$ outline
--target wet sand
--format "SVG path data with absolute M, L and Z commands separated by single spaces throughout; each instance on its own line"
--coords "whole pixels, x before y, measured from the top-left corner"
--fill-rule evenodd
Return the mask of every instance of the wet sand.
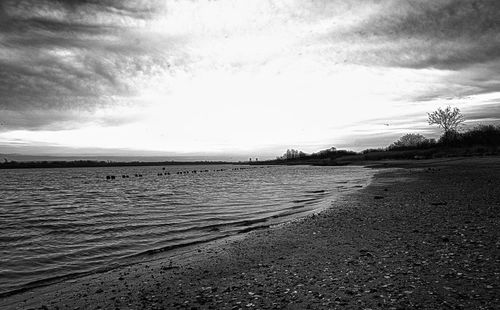
M 380 169 L 371 185 L 334 202 L 331 208 L 319 214 L 288 224 L 246 234 L 238 238 L 220 241 L 198 248 L 187 249 L 167 259 L 160 259 L 56 284 L 0 299 L 0 309 L 254 309 L 500 309 L 500 157 L 481 158 L 377 163 L 378 166 L 403 168 Z

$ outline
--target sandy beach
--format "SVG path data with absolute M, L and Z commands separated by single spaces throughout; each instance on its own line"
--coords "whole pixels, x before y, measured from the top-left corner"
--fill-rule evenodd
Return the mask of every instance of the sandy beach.
M 500 157 L 479 158 L 449 159 L 377 163 L 378 171 L 371 185 L 334 202 L 331 208 L 318 214 L 287 224 L 242 235 L 236 238 L 214 242 L 201 247 L 186 249 L 173 254 L 170 258 L 152 257 L 150 261 L 39 288 L 0 299 L 0 309 L 365 309 L 500 309 Z

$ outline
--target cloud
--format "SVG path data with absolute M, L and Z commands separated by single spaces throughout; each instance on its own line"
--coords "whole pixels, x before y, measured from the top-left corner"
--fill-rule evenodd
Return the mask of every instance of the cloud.
M 178 61 L 179 57 L 164 51 L 177 42 L 175 38 L 159 37 L 154 40 L 144 33 L 142 25 L 162 8 L 161 1 L 38 1 L 1 1 L 0 6 L 0 79 L 0 117 L 6 125 L 3 129 L 24 127 L 32 129 L 43 128 L 66 118 L 66 124 L 75 119 L 78 111 L 88 112 L 100 107 L 125 102 L 127 97 L 132 102 L 137 102 L 134 98 L 144 76 L 153 76 L 168 70 L 171 61 Z
M 471 97 L 470 103 L 462 104 L 460 108 L 470 108 L 481 119 L 488 113 L 475 96 L 500 92 L 500 24 L 500 2 L 493 0 L 383 0 L 282 0 L 278 1 L 264 0 L 173 1 L 161 0 L 7 0 L 0 2 L 0 97 L 0 131 L 27 129 L 26 137 L 39 130 L 84 132 L 93 126 L 119 126 L 144 121 L 143 127 L 150 126 L 153 119 L 156 133 L 168 132 L 170 136 L 179 135 L 178 141 L 195 141 L 182 147 L 193 149 L 198 144 L 196 131 L 204 131 L 206 142 L 233 146 L 245 137 L 254 148 L 273 132 L 285 143 L 323 144 L 340 135 L 338 128 L 365 122 L 370 118 L 393 119 L 398 128 L 379 128 L 392 137 L 402 130 L 421 130 L 420 119 L 407 118 L 407 114 L 422 115 L 449 99 L 453 101 Z M 380 129 L 373 125 L 342 133 L 346 139 L 355 135 L 364 143 L 364 136 Z M 250 114 L 261 122 L 257 130 L 251 121 L 239 118 L 242 110 L 247 114 L 257 108 L 265 108 L 266 116 Z M 217 139 L 210 136 L 225 135 L 229 129 L 235 136 Z M 294 121 L 304 130 L 297 134 Z M 137 134 L 138 146 L 144 138 Z M 121 146 L 131 143 L 129 138 Z
M 476 107 L 472 107 L 468 109 L 463 111 L 463 113 L 466 119 L 467 123 L 475 124 L 488 123 L 494 123 L 500 126 L 500 100 L 498 99 L 493 102 L 484 104 Z
M 421 1 L 384 1 L 378 12 L 357 25 L 341 32 L 334 31 L 329 34 L 331 40 L 347 40 L 352 45 L 346 56 L 349 61 L 378 65 L 395 66 L 414 68 L 460 69 L 472 64 L 488 62 L 500 59 L 498 52 L 500 45 L 500 2 L 493 0 L 459 0 Z
M 421 81 L 415 80 L 414 85 L 422 87 L 415 93 L 403 92 L 401 99 L 411 104 L 416 104 L 451 98 L 459 98 L 481 94 L 494 93 L 500 91 L 500 17 L 500 2 L 493 0 L 453 0 L 421 1 L 382 1 L 377 9 L 361 22 L 345 29 L 331 31 L 325 36 L 329 43 L 325 50 L 347 63 L 354 63 L 370 67 L 382 67 L 406 70 L 412 70 L 422 76 Z M 429 82 L 424 80 L 430 77 Z
M 1 9 L 9 19 L 14 20 L 58 19 L 81 20 L 104 23 L 120 21 L 129 22 L 126 18 L 139 19 L 147 19 L 152 17 L 164 8 L 164 1 L 152 0 L 48 0 L 3 0 Z

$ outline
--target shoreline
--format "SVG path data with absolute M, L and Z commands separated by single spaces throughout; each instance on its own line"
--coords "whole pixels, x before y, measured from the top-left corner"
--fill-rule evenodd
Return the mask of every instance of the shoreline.
M 121 269 L 137 264 L 156 260 L 169 259 L 173 254 L 186 252 L 190 249 L 196 249 L 202 246 L 215 246 L 221 240 L 230 240 L 253 231 L 261 230 L 295 221 L 311 214 L 320 212 L 330 207 L 331 202 L 340 196 L 357 190 L 368 185 L 372 180 L 374 172 L 370 169 L 359 167 L 362 177 L 355 173 L 342 173 L 341 179 L 336 178 L 338 185 L 328 187 L 333 183 L 324 181 L 326 190 L 303 191 L 308 199 L 298 209 L 294 204 L 303 202 L 302 197 L 296 196 L 297 200 L 281 201 L 281 205 L 286 206 L 275 210 L 275 214 L 254 216 L 250 212 L 247 219 L 239 219 L 232 222 L 220 222 L 217 226 L 216 234 L 210 235 L 205 235 L 200 238 L 185 239 L 176 243 L 154 248 L 146 248 L 139 252 L 133 253 L 123 257 L 118 257 L 114 262 L 103 264 L 99 266 L 75 271 L 63 274 L 46 273 L 47 277 L 36 280 L 10 289 L 0 291 L 0 300 L 26 292 L 68 281 L 75 281 L 80 278 L 91 276 L 95 274 L 102 274 L 117 269 Z M 346 180 L 345 175 L 351 175 Z M 282 211 L 279 215 L 276 211 Z M 322 180 L 318 179 L 318 184 Z M 256 202 L 253 198 L 251 201 Z M 332 172 L 332 176 L 336 175 Z
M 320 213 L 288 224 L 248 233 L 232 240 L 221 240 L 216 246 L 208 245 L 191 249 L 190 255 L 180 254 L 169 259 L 146 262 L 56 284 L 0 299 L 0 307 L 7 309 L 76 309 L 121 308 L 148 309 L 176 308 L 183 309 L 238 309 L 287 308 L 291 309 L 370 308 L 496 308 L 500 303 L 500 158 L 469 158 L 446 162 L 407 162 L 404 169 L 379 171 L 370 185 L 354 193 L 341 196 L 332 207 Z

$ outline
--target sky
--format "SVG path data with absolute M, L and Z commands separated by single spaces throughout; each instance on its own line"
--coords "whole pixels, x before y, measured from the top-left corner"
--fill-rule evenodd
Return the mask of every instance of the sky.
M 359 150 L 386 146 L 405 133 L 419 133 L 438 138 L 440 129 L 427 125 L 427 113 L 447 105 L 460 108 L 466 119 L 466 126 L 498 122 L 500 116 L 500 0 L 210 0 L 1 0 L 0 5 L 0 153 L 64 155 L 151 155 L 224 157 L 229 156 L 272 158 L 291 148 L 312 152 L 331 147 Z

